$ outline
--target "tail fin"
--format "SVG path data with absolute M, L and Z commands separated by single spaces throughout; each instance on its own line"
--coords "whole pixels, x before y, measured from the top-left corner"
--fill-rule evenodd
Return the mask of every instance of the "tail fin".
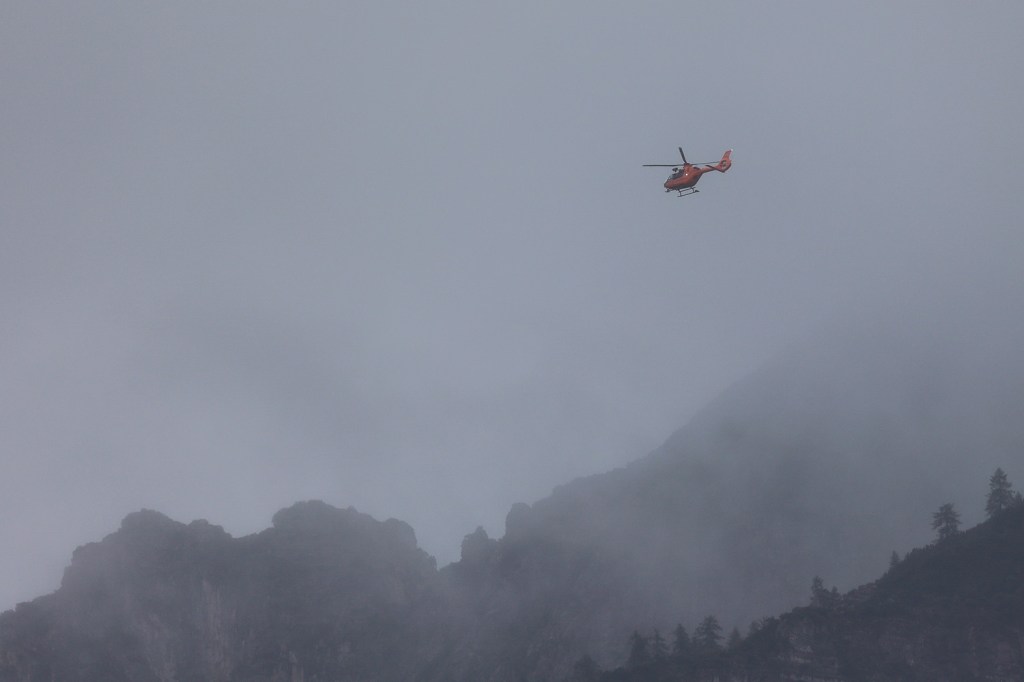
M 732 149 L 728 149 L 724 154 L 720 162 L 712 167 L 713 169 L 723 173 L 727 171 L 732 166 L 731 157 Z

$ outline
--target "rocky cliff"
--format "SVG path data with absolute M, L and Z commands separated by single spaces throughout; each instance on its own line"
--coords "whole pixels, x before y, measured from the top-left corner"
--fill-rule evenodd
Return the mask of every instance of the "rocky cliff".
M 449 602 L 433 559 L 417 547 L 411 527 L 396 520 L 379 522 L 352 509 L 340 510 L 318 502 L 298 504 L 275 515 L 273 528 L 255 535 L 235 540 L 218 527 L 199 520 L 186 526 L 150 510 L 126 516 L 120 529 L 101 541 L 78 548 L 57 593 L 22 605 L 0 617 L 0 680 L 130 681 L 235 680 L 410 680 L 451 645 L 452 626 L 447 610 Z

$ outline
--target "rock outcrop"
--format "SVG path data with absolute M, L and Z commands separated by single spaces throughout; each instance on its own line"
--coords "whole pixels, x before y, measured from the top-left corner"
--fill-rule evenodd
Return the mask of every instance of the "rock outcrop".
M 25 604 L 0 617 L 0 680 L 124 681 L 241 680 L 410 680 L 450 645 L 449 600 L 433 559 L 417 547 L 411 527 L 397 520 L 379 522 L 352 509 L 340 510 L 319 502 L 306 502 L 278 512 L 271 529 L 238 540 L 203 520 L 184 525 L 150 510 L 126 516 L 120 529 L 100 542 L 79 547 L 57 593 Z

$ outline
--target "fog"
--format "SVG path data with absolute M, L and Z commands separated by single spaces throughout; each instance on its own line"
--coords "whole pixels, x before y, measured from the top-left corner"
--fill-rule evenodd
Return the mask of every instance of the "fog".
M 1024 7 L 1017 3 L 934 3 L 600 4 L 572 1 L 554 4 L 392 3 L 8 3 L 0 8 L 0 446 L 0 609 L 53 590 L 75 546 L 109 534 L 130 511 L 151 507 L 183 522 L 204 517 L 236 536 L 261 530 L 281 507 L 311 497 L 408 522 L 441 565 L 457 558 L 462 536 L 480 524 L 497 537 L 512 503 L 536 501 L 572 477 L 605 471 L 645 455 L 736 381 L 823 328 L 852 323 L 867 334 L 880 319 L 973 341 L 981 324 L 1021 319 L 1022 93 Z M 681 144 L 691 160 L 714 160 L 733 147 L 733 169 L 702 178 L 698 195 L 681 199 L 663 192 L 664 172 L 641 164 L 672 163 Z

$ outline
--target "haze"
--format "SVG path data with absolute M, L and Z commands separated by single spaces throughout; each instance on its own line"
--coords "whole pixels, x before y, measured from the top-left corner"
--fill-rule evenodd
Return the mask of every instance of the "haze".
M 126 513 L 150 507 L 182 521 L 205 517 L 237 536 L 263 529 L 278 508 L 311 498 L 409 522 L 440 565 L 456 559 L 462 536 L 480 524 L 497 537 L 512 503 L 535 501 L 572 477 L 609 470 L 647 453 L 735 381 L 823 325 L 895 311 L 914 324 L 984 306 L 1010 320 L 1020 319 L 1023 121 L 1024 7 L 1019 3 L 570 3 L 552 3 L 6 3 L 0 10 L 0 464 L 0 608 L 54 590 L 75 546 L 112 532 Z M 703 178 L 697 195 L 680 200 L 660 189 L 666 173 L 640 164 L 673 162 L 680 144 L 692 161 L 714 160 L 733 147 L 733 169 Z

